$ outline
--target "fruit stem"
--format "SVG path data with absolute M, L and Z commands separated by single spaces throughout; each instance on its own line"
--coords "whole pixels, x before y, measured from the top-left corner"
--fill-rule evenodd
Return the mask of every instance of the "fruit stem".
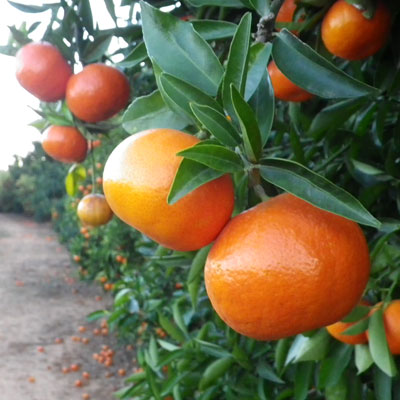
M 250 186 L 261 200 L 265 201 L 269 200 L 269 196 L 266 194 L 264 189 L 261 184 L 261 180 L 260 173 L 259 169 L 255 168 L 249 172 L 249 182 Z
M 95 159 L 94 155 L 93 140 L 90 140 L 91 155 L 92 173 L 92 194 L 96 193 L 95 192 Z
M 256 42 L 267 43 L 273 39 L 273 34 L 277 15 L 284 1 L 285 0 L 274 0 L 271 5 L 270 12 L 266 15 L 261 17 L 257 26 L 257 30 L 255 38 Z

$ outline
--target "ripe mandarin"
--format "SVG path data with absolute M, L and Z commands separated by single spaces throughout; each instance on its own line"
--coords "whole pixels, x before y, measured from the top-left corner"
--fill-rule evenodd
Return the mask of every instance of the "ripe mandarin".
M 116 68 L 103 64 L 96 63 L 88 65 L 79 73 L 72 76 L 68 83 L 66 93 L 66 99 L 68 107 L 74 115 L 84 121 L 94 123 L 108 119 L 123 109 L 128 104 L 130 93 L 130 88 L 129 83 L 125 75 Z
M 81 199 L 78 205 L 77 212 L 79 218 L 82 223 L 88 226 L 94 227 L 106 224 L 112 219 L 113 213 L 104 196 L 100 194 L 89 194 Z
M 16 76 L 21 86 L 36 97 L 43 101 L 49 102 L 53 102 L 64 98 L 66 89 L 67 83 L 72 74 L 72 69 L 58 49 L 50 43 L 44 42 L 30 43 L 22 47 L 18 52 L 16 56 L 17 65 Z
M 399 355 L 400 353 L 400 300 L 393 300 L 387 307 L 384 311 L 383 317 L 386 336 L 389 347 L 392 354 Z
M 268 66 L 268 70 L 271 80 L 272 85 L 274 90 L 275 97 L 279 99 L 284 101 L 301 102 L 307 101 L 314 96 L 295 84 L 291 81 L 279 70 L 274 61 L 272 61 Z
M 87 141 L 80 131 L 74 127 L 70 126 L 52 126 L 45 131 L 42 141 L 43 150 L 51 157 L 58 161 L 69 163 L 81 162 L 86 158 L 88 146 Z
M 359 9 L 343 0 L 337 0 L 329 10 L 323 19 L 321 31 L 323 42 L 330 53 L 347 60 L 358 60 L 366 58 L 374 54 L 382 48 L 389 36 L 391 19 L 390 13 L 384 2 L 379 1 L 374 15 L 372 19 L 367 19 Z
M 362 231 L 356 223 L 318 208 L 289 194 L 283 194 L 260 204 L 232 219 L 218 237 L 209 254 L 205 268 L 205 282 L 208 295 L 216 312 L 232 329 L 244 335 L 261 340 L 275 340 L 329 325 L 347 315 L 359 301 L 369 277 L 370 263 L 367 243 Z
M 104 168 L 103 187 L 106 198 L 115 214 L 125 222 L 164 246 L 175 250 L 188 251 L 199 249 L 213 241 L 230 218 L 234 204 L 234 192 L 232 180 L 228 174 L 203 185 L 172 205 L 167 204 L 167 197 L 182 158 L 175 154 L 194 145 L 200 141 L 191 135 L 173 129 L 153 129 L 132 135 L 119 144 L 111 154 Z

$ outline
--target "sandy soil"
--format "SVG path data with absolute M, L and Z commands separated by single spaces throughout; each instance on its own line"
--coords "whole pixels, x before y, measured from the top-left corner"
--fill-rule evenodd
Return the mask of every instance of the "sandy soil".
M 118 368 L 126 368 L 129 376 L 133 367 L 133 353 L 118 345 L 112 335 L 104 336 L 94 336 L 93 331 L 101 322 L 87 324 L 85 316 L 96 310 L 105 308 L 111 300 L 104 295 L 98 286 L 77 282 L 73 277 L 77 267 L 72 266 L 67 250 L 58 243 L 55 235 L 49 224 L 39 224 L 20 216 L 0 214 L 0 400 L 70 400 L 81 399 L 84 393 L 90 394 L 92 400 L 110 400 L 114 398 L 113 391 L 124 386 L 123 378 L 117 375 Z M 102 345 L 107 345 L 116 350 L 115 365 L 108 368 L 92 359 L 92 353 L 100 353 Z M 81 365 L 80 372 L 62 373 L 62 369 L 74 363 Z M 90 339 L 89 345 L 71 340 L 72 336 L 86 337 Z M 78 378 L 85 382 L 83 388 L 77 388 L 73 385 Z M 84 370 L 91 374 L 91 380 L 83 380 L 81 375 Z M 88 330 L 84 333 L 78 333 L 78 327 L 84 325 Z M 61 344 L 55 343 L 55 338 L 61 338 L 65 341 Z M 37 351 L 40 346 L 44 347 L 44 352 Z M 100 295 L 103 299 L 95 299 Z

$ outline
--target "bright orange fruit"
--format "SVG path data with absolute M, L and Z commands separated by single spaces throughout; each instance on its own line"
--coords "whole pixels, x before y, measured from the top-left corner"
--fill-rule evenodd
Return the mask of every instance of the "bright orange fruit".
M 17 65 L 16 76 L 20 84 L 28 91 L 42 101 L 53 102 L 64 98 L 66 89 L 67 83 L 72 74 L 72 69 L 61 53 L 58 48 L 47 42 L 39 42 L 37 43 L 30 43 L 22 47 L 18 52 L 16 56 Z
M 232 219 L 218 237 L 209 254 L 205 268 L 205 280 L 207 292 L 213 307 L 220 317 L 234 330 L 244 335 L 261 340 L 275 340 L 329 325 L 347 315 L 359 301 L 368 281 L 370 268 L 368 247 L 362 231 L 357 224 L 347 219 L 320 209 L 292 195 L 284 194 L 260 204 Z
M 42 146 L 44 151 L 55 160 L 67 163 L 72 163 L 81 162 L 86 158 L 88 146 L 87 141 L 80 131 L 74 127 L 70 126 L 52 126 L 46 130 L 42 139 Z
M 330 9 L 323 19 L 321 32 L 323 41 L 327 49 L 333 54 L 339 57 L 349 60 L 358 60 L 366 58 L 374 54 L 382 48 L 386 42 L 390 32 L 391 20 L 390 12 L 384 2 L 379 1 L 374 15 L 372 19 L 367 19 L 360 10 L 343 0 L 337 0 Z
M 103 187 L 106 198 L 115 214 L 125 222 L 166 247 L 182 251 L 196 250 L 210 243 L 215 239 L 229 219 L 233 210 L 234 202 L 234 192 L 232 180 L 228 174 L 203 185 L 172 205 L 167 204 L 167 199 L 169 192 L 182 158 L 175 155 L 180 151 L 192 146 L 200 141 L 193 136 L 173 129 L 154 129 L 141 132 L 131 136 L 118 145 L 111 154 L 104 168 Z

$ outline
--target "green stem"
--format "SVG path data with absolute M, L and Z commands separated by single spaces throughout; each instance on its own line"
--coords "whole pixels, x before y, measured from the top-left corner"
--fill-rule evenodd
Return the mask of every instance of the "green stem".
M 320 165 L 314 168 L 314 172 L 318 172 L 324 169 L 327 165 L 331 164 L 331 162 L 350 147 L 350 143 L 348 143 L 340 149 L 335 152 L 329 157 Z
M 95 159 L 94 155 L 93 140 L 90 140 L 91 155 L 92 173 L 92 194 L 96 193 L 95 192 Z
M 271 5 L 270 12 L 266 15 L 261 17 L 257 26 L 257 30 L 255 40 L 256 38 L 256 42 L 266 43 L 272 40 L 274 31 L 276 18 L 281 7 L 284 1 L 285 0 L 274 0 Z

